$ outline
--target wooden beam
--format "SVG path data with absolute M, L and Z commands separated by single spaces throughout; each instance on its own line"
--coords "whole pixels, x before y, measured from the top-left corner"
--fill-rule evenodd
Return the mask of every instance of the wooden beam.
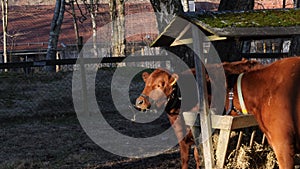
M 219 115 L 212 115 L 211 117 L 212 123 L 212 127 L 215 129 L 220 129 L 220 133 L 219 135 L 216 153 L 216 160 L 217 158 L 216 167 L 219 168 L 223 168 L 224 166 L 226 154 L 230 137 L 230 134 L 232 130 L 237 129 L 246 128 L 248 127 L 257 126 L 258 124 L 253 115 L 232 116 L 227 115 L 223 116 Z
M 277 58 L 286 57 L 290 54 L 286 53 L 241 53 L 241 56 L 245 58 Z
M 259 125 L 258 124 L 253 115 L 232 116 L 227 115 L 221 116 L 223 115 L 212 115 L 211 119 L 212 121 L 212 128 L 216 129 L 227 130 L 232 130 L 244 128 L 255 126 Z
M 213 41 L 226 40 L 227 38 L 228 37 L 224 37 L 216 35 L 210 35 L 212 36 L 208 36 L 209 41 Z
M 226 154 L 228 147 L 229 141 L 231 130 L 225 129 L 221 130 L 220 131 L 216 152 L 216 167 L 219 168 L 223 168 L 225 162 Z
M 171 45 L 172 46 L 177 46 L 181 45 L 192 44 L 193 42 L 192 38 L 187 38 L 189 39 L 179 39 L 174 41 Z
M 193 49 L 194 53 L 196 76 L 196 77 L 198 89 L 198 99 L 200 110 L 199 109 L 200 115 L 200 123 L 202 135 L 202 140 L 201 138 L 200 144 L 202 141 L 203 145 L 203 154 L 205 154 L 205 159 L 204 160 L 205 164 L 205 168 L 209 169 L 214 167 L 214 162 L 213 151 L 211 135 L 212 137 L 212 131 L 209 106 L 208 105 L 208 98 L 205 74 L 205 69 L 199 56 L 203 56 L 203 40 L 204 38 L 199 29 L 194 25 L 192 25 L 193 48 Z M 196 145 L 198 146 L 198 150 L 201 150 L 200 145 Z
M 184 45 L 191 44 L 193 43 L 193 39 L 191 38 L 181 39 L 177 38 L 179 39 L 175 38 L 177 39 L 169 46 L 175 46 Z M 216 35 L 210 35 L 212 36 L 208 36 L 207 41 L 216 41 L 225 40 L 228 38 L 226 37 L 220 37 Z
M 189 24 L 185 26 L 183 30 L 181 31 L 177 37 L 176 36 L 175 42 L 179 40 L 189 31 L 191 27 L 191 23 L 189 23 Z

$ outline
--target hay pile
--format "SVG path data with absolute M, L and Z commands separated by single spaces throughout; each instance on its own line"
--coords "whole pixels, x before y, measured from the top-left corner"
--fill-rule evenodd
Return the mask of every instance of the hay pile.
M 255 142 L 253 147 L 251 149 L 249 146 L 243 145 L 236 151 L 236 150 L 232 152 L 231 153 L 228 158 L 228 162 L 226 166 L 226 168 L 236 168 L 247 169 L 251 168 L 256 169 L 269 169 L 278 168 L 278 167 L 275 155 L 272 149 L 268 146 L 264 146 Z
M 237 150 L 235 149 L 236 143 L 235 138 L 233 138 L 238 136 L 239 135 L 235 132 L 233 132 L 231 138 L 232 142 L 229 146 L 228 151 L 229 154 L 226 160 L 226 164 L 225 168 L 236 169 L 269 169 L 278 168 L 278 166 L 275 154 L 271 147 L 267 144 L 264 145 L 256 141 L 253 142 L 253 146 L 251 147 L 247 144 L 245 140 L 248 140 L 250 134 L 247 132 L 243 134 L 243 139 L 242 144 Z

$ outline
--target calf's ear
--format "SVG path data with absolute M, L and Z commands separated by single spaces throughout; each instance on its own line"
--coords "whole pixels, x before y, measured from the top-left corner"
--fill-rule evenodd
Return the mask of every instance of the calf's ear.
M 149 73 L 147 72 L 143 72 L 142 74 L 142 78 L 145 83 L 148 77 L 149 77 Z
M 175 73 L 171 75 L 170 86 L 173 86 L 177 81 L 179 77 L 178 74 Z

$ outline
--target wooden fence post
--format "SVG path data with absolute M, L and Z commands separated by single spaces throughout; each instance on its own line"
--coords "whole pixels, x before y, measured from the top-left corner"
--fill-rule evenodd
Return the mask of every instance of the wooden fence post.
M 203 143 L 203 152 L 204 156 L 205 168 L 210 169 L 214 167 L 214 161 L 212 144 L 212 140 L 211 138 L 212 134 L 212 130 L 210 112 L 208 105 L 207 93 L 206 78 L 205 73 L 204 62 L 203 65 L 199 56 L 203 56 L 203 41 L 204 37 L 201 35 L 203 35 L 198 28 L 194 25 L 192 25 L 193 46 L 195 65 L 196 73 L 196 77 L 198 89 L 198 98 L 200 110 L 199 109 L 200 117 L 200 121 L 202 140 L 198 141 Z M 201 145 L 197 145 L 198 147 Z M 200 136 L 199 139 L 201 139 Z

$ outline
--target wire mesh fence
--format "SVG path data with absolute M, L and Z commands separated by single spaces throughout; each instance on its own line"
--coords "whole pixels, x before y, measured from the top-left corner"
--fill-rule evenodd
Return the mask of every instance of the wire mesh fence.
M 63 59 L 51 61 L 47 60 L 25 62 L 9 63 L 0 65 L 2 72 L 0 72 L 0 117 L 8 117 L 22 115 L 30 116 L 33 115 L 41 115 L 67 113 L 74 112 L 72 93 L 72 81 L 74 71 L 81 71 L 80 63 L 79 59 Z M 97 75 L 95 81 L 95 85 L 98 93 L 99 103 L 103 103 L 102 108 L 108 111 L 112 111 L 111 91 L 111 81 L 116 69 L 121 69 L 125 72 L 132 71 L 136 71 L 140 68 L 152 68 L 165 67 L 171 70 L 175 61 L 166 55 L 152 55 L 150 56 L 145 56 L 117 57 L 93 58 L 87 58 L 83 59 L 84 67 L 87 69 L 97 69 Z M 134 101 L 144 84 L 141 78 L 141 73 L 138 73 L 134 79 L 136 83 L 132 85 L 130 90 L 131 94 L 131 102 Z M 50 73 L 45 71 L 45 67 L 50 65 L 56 66 L 57 73 Z M 120 97 L 121 99 L 124 92 L 120 92 Z M 122 78 L 128 78 L 124 73 Z M 122 89 L 122 85 L 118 87 Z
M 75 121 L 70 125 L 64 123 L 70 123 L 67 118 L 60 118 L 62 117 L 75 116 L 75 112 L 72 92 L 74 92 L 74 74 L 81 71 L 80 66 L 76 60 L 65 60 L 67 61 L 51 62 L 44 61 L 25 63 L 16 63 L 15 67 L 20 69 L 29 68 L 37 68 L 42 71 L 27 73 L 15 71 L 0 72 L 0 123 L 14 120 L 13 126 L 17 126 L 20 120 L 34 119 L 27 123 L 23 123 L 17 127 L 7 127 L 0 133 L 2 146 L 1 151 L 6 153 L 0 153 L 0 161 L 6 161 L 6 165 L 12 168 L 27 164 L 22 161 L 20 165 L 17 159 L 31 159 L 39 161 L 33 162 L 29 161 L 29 165 L 39 166 L 35 168 L 54 168 L 60 163 L 59 167 L 73 164 L 79 161 L 81 164 L 69 168 L 83 168 L 82 166 L 86 164 L 93 163 L 100 166 L 99 163 L 105 163 L 111 156 L 98 149 L 96 145 L 91 143 L 80 127 L 74 127 Z M 102 113 L 115 115 L 107 118 L 115 122 L 118 131 L 124 132 L 125 128 L 127 133 L 139 132 L 139 137 L 145 137 L 145 132 L 134 126 L 127 127 L 132 123 L 122 123 L 122 118 L 116 118 L 117 111 L 130 111 L 127 104 L 122 106 L 121 110 L 117 110 L 114 102 L 119 100 L 128 99 L 128 94 L 131 104 L 138 97 L 144 87 L 144 83 L 141 77 L 140 68 L 147 69 L 168 66 L 172 69 L 172 58 L 157 56 L 141 57 L 137 57 L 128 58 L 127 62 L 123 62 L 125 58 L 118 58 L 114 61 L 104 59 L 102 64 L 93 60 L 85 60 L 87 69 L 85 73 L 88 77 L 91 73 L 95 73 L 95 79 L 87 79 L 86 88 L 90 91 L 95 93 L 98 106 Z M 43 71 L 43 67 L 48 64 L 68 65 L 71 69 L 60 69 L 60 71 L 53 73 Z M 152 132 L 159 132 L 154 127 L 160 128 L 159 131 L 164 130 L 169 123 L 168 121 L 159 121 L 159 124 L 154 126 L 146 126 L 148 133 Z M 49 121 L 39 123 L 41 117 L 55 119 L 59 119 L 64 122 L 52 120 L 50 125 Z M 9 159 L 5 156 L 7 152 L 13 153 L 13 160 Z M 123 85 L 127 78 L 132 78 L 129 86 Z M 117 100 L 113 100 L 112 93 L 112 89 L 118 96 Z M 15 141 L 4 139 L 8 138 L 7 135 L 12 139 L 12 135 L 16 135 Z M 29 157 L 29 153 L 17 154 L 21 150 L 34 154 Z M 120 83 L 112 83 L 113 78 L 118 78 Z M 134 77 L 129 77 L 128 74 L 132 74 L 138 72 Z M 176 160 L 177 168 L 179 167 L 180 162 Z M 72 156 L 65 157 L 65 154 L 72 154 Z M 41 142 L 46 137 L 48 140 Z M 164 161 L 171 158 L 166 158 L 161 161 Z M 89 72 L 92 70 L 96 70 L 96 72 Z M 11 146 L 10 142 L 16 145 Z M 1 163 L 0 168 L 4 168 Z M 117 70 L 122 73 L 116 73 Z M 23 143 L 27 142 L 33 145 Z M 41 123 L 49 123 L 45 125 Z M 21 136 L 19 132 L 23 132 Z
M 63 64 L 62 60 L 58 60 L 57 63 L 44 61 L 32 62 L 23 64 L 19 63 L 5 65 L 11 68 L 1 72 L 0 73 L 0 119 L 6 119 L 11 117 L 26 116 L 44 116 L 61 115 L 71 113 L 75 113 L 74 108 L 72 94 L 72 83 L 74 71 L 75 72 L 81 71 L 80 65 L 77 60 L 69 60 Z M 115 111 L 111 97 L 111 82 L 116 69 L 122 69 L 123 72 L 128 72 L 137 71 L 142 68 L 143 69 L 155 68 L 170 65 L 170 60 L 159 59 L 156 62 L 151 55 L 152 60 L 146 61 L 148 57 L 139 57 L 143 60 L 137 61 L 136 57 L 129 60 L 129 62 L 121 64 L 119 62 L 125 59 L 123 58 L 116 58 L 116 60 L 104 59 L 104 63 L 94 62 L 100 60 L 85 60 L 86 64 L 84 64 L 86 76 L 89 74 L 91 69 L 96 70 L 96 75 L 95 84 L 97 99 L 100 108 L 106 111 Z M 138 95 L 144 84 L 141 77 L 141 72 L 137 74 L 132 80 L 133 81 L 130 87 L 130 96 L 132 102 Z M 58 63 L 62 65 L 55 65 L 60 68 L 67 65 L 68 69 L 56 69 L 60 71 L 51 73 L 44 71 L 44 67 L 47 65 L 57 64 Z M 87 80 L 87 90 L 93 88 Z M 126 74 L 121 74 L 119 78 L 128 78 Z M 120 98 L 124 97 L 122 92 L 120 91 Z M 31 69 L 38 69 L 43 71 L 35 71 Z M 122 85 L 116 87 L 121 90 Z M 15 71 L 20 68 L 22 70 Z M 159 58 L 159 56 L 155 56 L 154 57 Z
M 76 117 L 72 93 L 74 92 L 73 75 L 81 71 L 78 64 L 69 64 L 72 70 L 62 70 L 51 73 L 43 71 L 28 73 L 12 71 L 12 70 L 0 72 L 0 120 L 1 126 L 0 139 L 1 145 L 0 152 L 0 168 L 88 168 L 89 164 L 101 168 L 106 165 L 113 165 L 124 159 L 107 152 L 103 150 L 93 142 L 82 129 Z M 116 76 L 122 81 L 128 77 L 126 72 L 139 71 L 142 65 L 155 67 L 165 63 L 167 61 L 149 61 L 149 63 L 141 61 L 141 64 L 131 62 L 122 66 L 118 65 L 116 62 L 108 63 L 86 64 L 87 86 L 87 90 L 91 92 L 94 88 L 98 106 L 101 111 L 118 131 L 133 134 L 138 134 L 142 137 L 145 132 L 141 129 L 147 129 L 151 131 L 146 133 L 154 133 L 164 125 L 169 125 L 168 121 L 160 122 L 157 124 L 140 128 L 133 126 L 127 127 L 133 124 L 130 120 L 127 120 L 118 115 L 118 111 L 114 105 L 114 101 L 111 95 L 113 77 Z M 117 100 L 125 98 L 129 95 L 132 102 L 140 93 L 144 85 L 141 75 L 138 72 L 127 89 L 120 83 L 114 84 L 114 89 L 118 96 Z M 90 74 L 96 72 L 90 72 L 89 66 L 97 69 L 95 79 L 88 79 Z M 123 111 L 128 111 L 128 105 L 124 105 Z M 135 168 L 142 168 L 144 161 Z M 37 67 L 43 70 L 43 63 Z M 121 74 L 114 74 L 118 68 Z M 94 84 L 88 83 L 94 80 Z M 79 88 L 79 93 L 83 89 Z M 126 89 L 127 93 L 122 92 Z M 177 156 L 177 150 L 174 155 Z

